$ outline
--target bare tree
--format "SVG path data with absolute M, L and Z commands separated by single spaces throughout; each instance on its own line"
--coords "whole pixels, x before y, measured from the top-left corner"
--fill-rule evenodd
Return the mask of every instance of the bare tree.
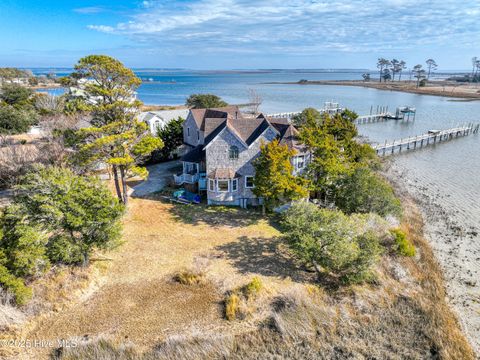
M 248 89 L 249 102 L 250 108 L 251 113 L 255 116 L 258 116 L 260 113 L 259 109 L 263 101 L 262 97 L 260 96 L 256 90 L 251 88 L 252 89 Z
M 429 59 L 425 61 L 428 67 L 427 79 L 429 79 L 430 75 L 432 70 L 436 70 L 437 69 L 437 65 L 434 59 Z
M 49 114 L 54 113 L 60 113 L 64 110 L 65 106 L 65 97 L 54 96 L 47 94 L 38 94 L 35 99 L 35 106 L 40 112 Z

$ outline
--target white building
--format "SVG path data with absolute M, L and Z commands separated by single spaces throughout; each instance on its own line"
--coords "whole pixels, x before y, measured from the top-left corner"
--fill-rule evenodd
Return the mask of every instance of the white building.
M 155 135 L 158 129 L 161 129 L 167 125 L 171 120 L 176 119 L 180 117 L 186 119 L 189 113 L 189 109 L 179 109 L 177 110 L 162 110 L 156 111 L 142 112 L 139 116 L 139 120 L 146 123 L 149 127 L 150 131 Z

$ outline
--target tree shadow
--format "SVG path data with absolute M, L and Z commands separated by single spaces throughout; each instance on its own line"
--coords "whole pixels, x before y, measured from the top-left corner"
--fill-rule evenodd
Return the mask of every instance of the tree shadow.
M 255 273 L 266 276 L 286 278 L 290 278 L 294 281 L 299 282 L 315 282 L 316 278 L 316 274 L 305 269 L 303 265 L 299 262 L 288 252 L 283 243 L 281 237 L 270 238 L 241 236 L 237 241 L 221 245 L 214 249 L 221 252 L 242 274 L 251 273 Z

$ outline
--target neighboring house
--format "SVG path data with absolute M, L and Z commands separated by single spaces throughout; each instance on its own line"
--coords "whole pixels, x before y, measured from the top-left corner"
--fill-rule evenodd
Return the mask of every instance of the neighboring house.
M 80 98 L 84 100 L 87 104 L 91 105 L 95 105 L 103 101 L 102 96 L 92 96 L 87 93 L 85 89 L 88 84 L 93 84 L 97 81 L 90 79 L 79 79 L 76 86 L 70 86 L 67 92 L 67 96 L 74 98 Z M 129 95 L 122 100 L 127 101 L 132 104 L 137 98 L 137 93 L 133 91 L 129 91 Z
M 152 134 L 156 135 L 158 129 L 162 129 L 166 125 L 172 120 L 180 117 L 186 119 L 189 113 L 189 109 L 180 109 L 176 110 L 162 110 L 156 111 L 142 112 L 139 116 L 139 120 L 146 123 L 149 127 Z
M 296 155 L 291 159 L 296 172 L 301 171 L 309 160 L 309 155 L 306 150 L 297 140 L 298 131 L 289 123 L 288 119 L 277 119 L 267 118 L 262 114 L 255 118 L 245 117 L 236 106 L 214 109 L 191 109 L 184 124 L 184 142 L 191 150 L 182 157 L 183 172 L 175 176 L 175 184 L 184 185 L 186 189 L 193 192 L 202 191 L 206 192 L 209 204 L 235 205 L 243 207 L 250 205 L 260 205 L 260 200 L 252 193 L 255 170 L 252 161 L 259 156 L 261 144 L 277 139 L 296 151 Z

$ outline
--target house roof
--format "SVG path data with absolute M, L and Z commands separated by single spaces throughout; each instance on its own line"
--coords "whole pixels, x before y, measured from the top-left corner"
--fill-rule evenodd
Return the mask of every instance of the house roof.
M 235 172 L 232 168 L 218 168 L 208 173 L 208 178 L 225 179 L 232 179 L 237 177 L 241 176 Z
M 244 117 L 240 111 L 238 106 L 228 106 L 228 107 L 212 109 L 190 109 L 192 115 L 197 124 L 204 133 L 204 142 L 203 146 L 205 147 L 222 131 L 227 128 L 242 142 L 249 146 L 254 142 L 269 128 L 273 128 L 278 134 L 280 142 L 300 152 L 304 152 L 304 149 L 298 141 L 298 132 L 287 118 L 268 118 L 264 115 L 260 114 L 256 117 Z
M 181 117 L 185 119 L 187 117 L 189 110 L 187 109 L 177 109 L 175 110 L 164 110 L 152 111 L 144 112 L 140 113 L 139 118 L 140 121 L 149 122 L 149 123 L 153 120 L 159 120 L 165 124 L 169 122 L 174 119 Z
M 203 145 L 198 145 L 200 146 L 195 147 L 181 158 L 181 161 L 196 163 L 200 163 L 203 159 L 204 161 L 206 156 L 205 151 Z
M 200 130 L 205 131 L 205 119 L 226 119 L 229 117 L 235 118 L 242 117 L 241 113 L 238 106 L 228 106 L 226 107 L 217 108 L 201 109 L 191 109 L 191 114 L 197 125 Z

